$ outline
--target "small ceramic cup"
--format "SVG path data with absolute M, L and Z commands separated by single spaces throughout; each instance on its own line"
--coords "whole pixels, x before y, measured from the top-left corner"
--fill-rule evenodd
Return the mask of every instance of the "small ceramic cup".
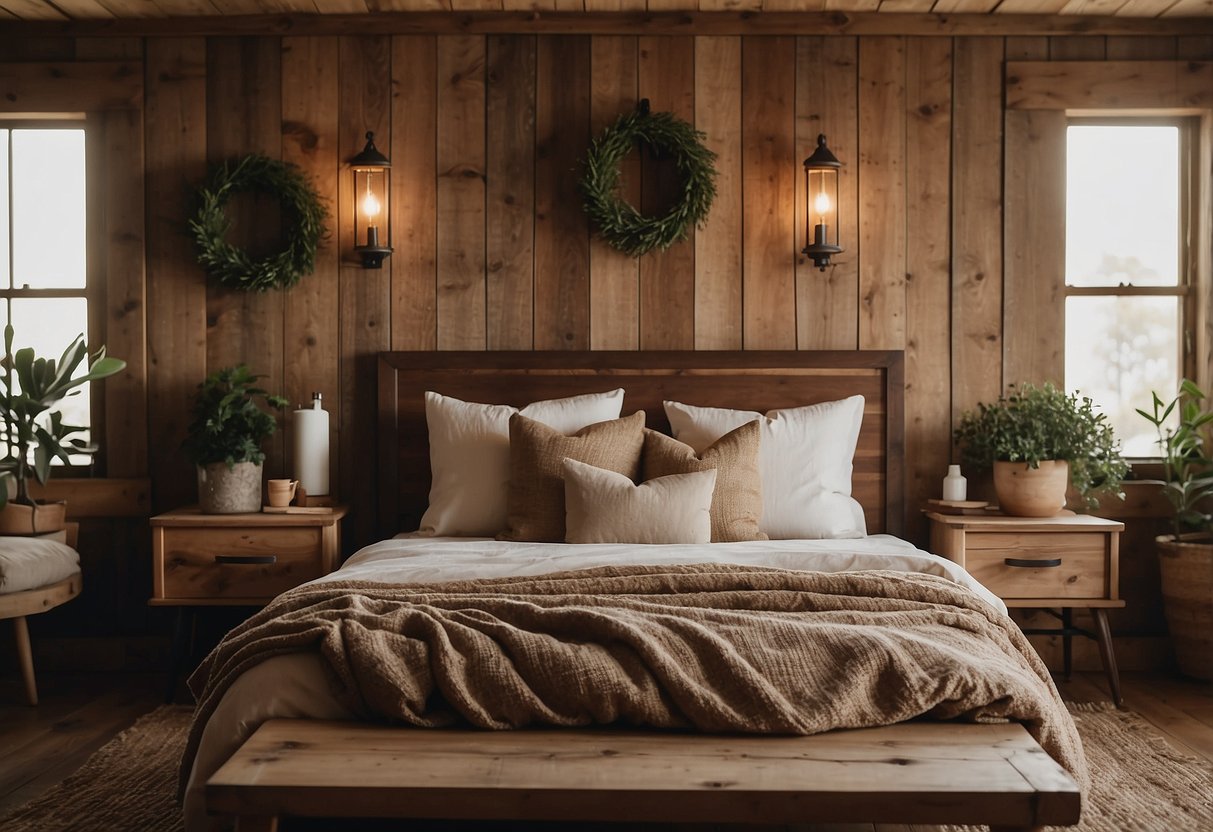
M 269 505 L 273 507 L 287 507 L 294 498 L 298 482 L 297 480 L 283 479 L 269 479 L 267 488 Z

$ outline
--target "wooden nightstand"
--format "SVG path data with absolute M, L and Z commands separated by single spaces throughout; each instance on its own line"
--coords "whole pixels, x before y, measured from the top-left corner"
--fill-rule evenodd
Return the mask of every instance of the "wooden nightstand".
M 931 524 L 931 551 L 959 564 L 1011 608 L 1057 609 L 1063 626 L 1057 629 L 1024 629 L 1025 634 L 1063 635 L 1064 672 L 1068 678 L 1071 670 L 1071 636 L 1084 635 L 1096 639 L 1115 704 L 1122 704 L 1119 680 L 1106 610 L 1125 606 L 1119 595 L 1119 536 L 1125 524 L 1092 516 L 1067 514 L 1049 518 L 1029 518 L 994 515 L 948 515 L 927 511 Z M 1071 610 L 1088 608 L 1095 622 L 1095 634 L 1073 627 Z
M 187 635 L 193 628 L 194 610 L 199 607 L 224 606 L 263 606 L 280 593 L 333 571 L 338 565 L 340 545 L 340 524 L 348 509 L 339 506 L 326 513 L 286 514 L 203 514 L 195 507 L 175 510 L 150 518 L 153 538 L 153 594 L 149 605 L 177 607 L 168 698 L 170 702 L 185 655 Z

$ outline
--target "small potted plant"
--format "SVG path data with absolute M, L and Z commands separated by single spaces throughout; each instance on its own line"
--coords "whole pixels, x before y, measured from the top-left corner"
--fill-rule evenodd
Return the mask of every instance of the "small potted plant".
M 1195 384 L 1185 378 L 1176 397 L 1164 403 L 1157 393 L 1153 395 L 1152 412 L 1137 411 L 1157 429 L 1164 470 L 1164 494 L 1174 508 L 1174 533 L 1157 537 L 1164 609 L 1180 669 L 1187 675 L 1206 680 L 1213 678 L 1213 411 L 1207 404 L 1208 396 Z M 1167 424 L 1173 413 L 1177 418 L 1177 423 Z
M 218 370 L 200 384 L 195 397 L 192 418 L 183 447 L 197 468 L 200 507 L 204 513 L 238 513 L 259 511 L 261 506 L 262 468 L 265 457 L 261 445 L 276 429 L 275 418 L 257 405 L 258 398 L 272 409 L 283 409 L 287 401 L 255 385 L 262 376 L 254 375 L 245 364 Z
M 965 412 L 954 436 L 961 445 L 965 463 L 980 469 L 994 468 L 994 487 L 1002 512 L 1017 516 L 1044 517 L 1055 515 L 1065 507 L 1068 486 L 1072 486 L 1090 508 L 1097 504 L 1096 494 L 1112 493 L 1122 497 L 1119 486 L 1128 469 L 1120 454 L 1118 444 L 1104 414 L 1096 412 L 1091 399 L 1064 392 L 1048 382 L 1041 386 L 1025 383 L 1013 386 L 993 404 L 979 404 L 976 412 Z
M 68 465 L 72 454 L 93 454 L 98 449 L 76 435 L 86 428 L 63 423 L 61 414 L 54 408 L 65 398 L 78 394 L 83 385 L 119 373 L 126 365 L 124 361 L 106 356 L 104 346 L 89 357 L 83 335 L 78 335 L 57 360 L 36 357 L 31 347 L 13 351 L 14 329 L 9 324 L 4 331 L 5 356 L 0 361 L 4 391 L 0 395 L 6 453 L 0 464 L 0 534 L 35 535 L 62 530 L 65 524 L 65 506 L 64 502 L 44 503 L 35 501 L 30 493 L 30 476 L 43 485 L 49 480 L 54 458 Z M 76 375 L 83 363 L 86 372 Z

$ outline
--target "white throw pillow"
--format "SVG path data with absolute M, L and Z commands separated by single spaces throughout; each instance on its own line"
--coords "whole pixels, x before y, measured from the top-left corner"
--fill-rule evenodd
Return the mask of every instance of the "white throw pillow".
M 565 488 L 566 530 L 565 540 L 569 543 L 687 544 L 711 542 L 710 509 L 716 477 L 716 470 L 664 476 L 636 485 L 626 476 L 568 458 L 563 461 Z
M 730 431 L 750 421 L 758 419 L 762 427 L 760 461 L 763 501 L 761 528 L 771 539 L 856 538 L 866 536 L 866 525 L 862 508 L 851 496 L 852 464 L 863 415 L 864 397 L 852 396 L 847 399 L 795 408 L 773 410 L 764 415 L 756 412 L 694 406 L 666 400 L 664 407 L 675 438 L 691 446 L 698 453 Z
M 509 437 L 509 416 L 519 412 L 562 433 L 571 434 L 589 425 L 619 418 L 625 390 L 620 388 L 613 391 L 531 403 L 520 410 L 511 406 L 472 403 L 426 391 L 425 397 L 432 481 L 428 507 L 421 520 L 420 531 L 437 536 L 494 536 L 506 527 L 508 485 L 510 476 Z

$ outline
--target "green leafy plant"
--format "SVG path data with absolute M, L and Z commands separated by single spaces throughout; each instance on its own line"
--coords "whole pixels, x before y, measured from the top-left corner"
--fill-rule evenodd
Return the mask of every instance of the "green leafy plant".
M 191 421 L 183 448 L 194 463 L 201 466 L 224 461 L 230 468 L 241 462 L 263 463 L 265 457 L 260 444 L 276 430 L 276 419 L 257 405 L 258 398 L 273 409 L 283 409 L 288 401 L 255 385 L 264 376 L 254 375 L 245 364 L 218 370 L 200 383 L 195 397 Z
M 1165 480 L 1164 494 L 1174 507 L 1175 537 L 1186 531 L 1213 533 L 1213 459 L 1210 455 L 1213 429 L 1213 409 L 1201 405 L 1209 397 L 1194 382 L 1184 379 L 1176 396 L 1166 403 L 1154 392 L 1151 413 L 1137 408 L 1138 413 L 1154 425 L 1159 437 L 1158 443 L 1163 453 Z M 1173 413 L 1178 414 L 1178 424 L 1175 428 L 1166 424 Z
M 65 424 L 55 406 L 65 398 L 78 394 L 85 383 L 109 377 L 125 368 L 125 361 L 106 356 L 104 346 L 90 357 L 83 335 L 78 335 L 57 360 L 36 357 L 33 348 L 23 348 L 13 352 L 14 328 L 9 324 L 4 331 L 5 354 L 0 364 L 3 369 L 3 392 L 0 396 L 0 411 L 3 421 L 6 455 L 0 462 L 0 509 L 8 503 L 9 483 L 15 483 L 14 502 L 33 506 L 34 502 L 28 491 L 31 474 L 43 486 L 49 479 L 53 460 L 57 458 L 67 465 L 71 454 L 92 454 L 98 449 L 76 435 L 87 428 Z M 80 375 L 75 375 L 83 363 L 86 371 Z
M 1128 470 L 1105 414 L 1097 412 L 1091 399 L 1067 393 L 1048 382 L 1041 386 L 1025 383 L 1013 386 L 993 404 L 980 403 L 976 411 L 965 412 L 954 437 L 960 443 L 964 462 L 979 469 L 990 468 L 995 461 L 1022 462 L 1035 469 L 1042 460 L 1064 460 L 1069 463 L 1071 484 L 1089 506 L 1097 505 L 1095 494 L 1111 493 L 1121 497 L 1120 484 Z

